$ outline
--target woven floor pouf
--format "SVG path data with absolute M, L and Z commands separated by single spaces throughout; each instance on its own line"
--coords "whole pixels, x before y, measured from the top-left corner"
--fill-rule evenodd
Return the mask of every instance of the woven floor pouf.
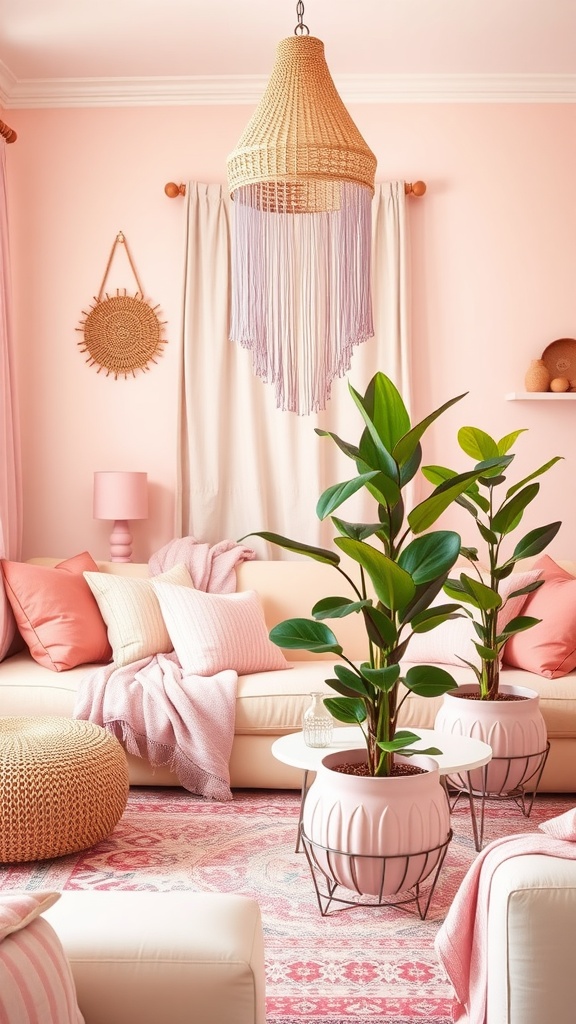
M 53 858 L 88 848 L 109 835 L 125 810 L 129 787 L 126 755 L 119 741 L 97 725 L 86 721 L 46 716 L 32 717 L 0 717 L 0 862 L 20 862 Z

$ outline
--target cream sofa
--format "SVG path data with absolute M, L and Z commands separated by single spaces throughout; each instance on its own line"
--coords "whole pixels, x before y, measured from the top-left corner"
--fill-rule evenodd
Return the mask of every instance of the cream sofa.
M 576 861 L 537 854 L 509 858 L 495 870 L 490 891 L 486 940 L 487 958 L 487 1003 L 486 1024 L 540 1024 L 544 1021 L 552 1021 L 556 1024 L 573 1024 L 576 992 L 573 972 L 573 951 L 576 940 Z
M 172 1024 L 265 1024 L 265 974 L 263 932 L 259 907 L 253 899 L 233 894 L 205 893 L 100 892 L 67 890 L 43 915 L 58 935 L 71 966 L 79 1005 L 87 1024 L 155 1024 L 166 1019 Z
M 288 653 L 291 669 L 240 676 L 238 686 L 235 733 L 230 765 L 232 787 L 274 788 L 300 788 L 301 771 L 281 763 L 272 756 L 271 746 L 278 737 L 299 730 L 310 691 L 319 690 L 334 695 L 324 680 L 331 675 L 332 656 L 315 656 L 299 651 Z M 290 616 L 309 617 L 311 608 L 320 598 L 343 591 L 337 575 L 332 567 L 312 560 L 284 561 L 253 560 L 241 563 L 237 569 L 237 590 L 255 589 L 261 597 L 268 628 Z M 551 748 L 539 789 L 550 792 L 576 792 L 576 671 L 555 681 L 517 669 L 503 668 L 503 681 L 532 688 L 539 693 Z M 36 664 L 25 650 L 0 662 L 0 714 L 22 716 L 37 714 L 72 715 L 78 685 L 91 666 L 84 665 L 65 672 L 53 672 Z M 348 657 L 361 662 L 366 656 L 366 640 L 361 616 L 355 615 L 331 623 Z M 431 729 L 442 698 L 426 699 L 409 695 L 402 709 L 401 725 Z M 129 756 L 130 778 L 132 785 L 178 785 L 176 777 L 166 768 L 153 769 L 146 761 Z M 98 562 L 100 571 L 147 577 L 147 564 Z M 465 666 L 447 666 L 458 683 L 471 681 L 471 671 Z M 32 563 L 52 566 L 61 560 L 53 558 L 34 558 Z M 563 562 L 564 566 L 576 573 L 575 564 Z

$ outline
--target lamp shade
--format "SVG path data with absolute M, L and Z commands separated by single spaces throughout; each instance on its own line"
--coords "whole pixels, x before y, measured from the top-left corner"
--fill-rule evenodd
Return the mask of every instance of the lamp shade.
M 146 519 L 148 515 L 148 494 L 147 473 L 143 472 L 121 471 L 94 472 L 93 511 L 93 517 L 97 519 L 120 520 Z

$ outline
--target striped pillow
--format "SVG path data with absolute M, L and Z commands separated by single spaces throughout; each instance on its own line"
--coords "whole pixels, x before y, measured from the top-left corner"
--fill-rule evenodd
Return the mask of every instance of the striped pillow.
M 59 892 L 6 892 L 0 894 L 0 1021 L 10 1024 L 28 1024 L 32 1021 L 40 1021 L 44 1024 L 85 1024 L 77 1003 L 76 991 L 71 969 L 60 940 L 51 925 L 39 916 L 61 897 Z
M 108 631 L 108 639 L 112 649 L 113 662 L 117 668 L 157 654 L 170 652 L 173 647 L 162 617 L 158 600 L 151 584 L 151 578 L 126 577 L 100 572 L 85 572 L 84 576 L 95 598 Z M 154 579 L 185 587 L 193 587 L 193 582 L 189 572 L 182 563 Z
M 155 577 L 152 581 L 173 646 L 184 673 L 208 676 L 227 669 L 233 669 L 239 674 L 285 669 L 290 667 L 283 654 L 269 639 L 262 606 L 257 592 L 252 590 L 228 594 L 215 594 L 177 586 L 161 581 L 161 577 Z

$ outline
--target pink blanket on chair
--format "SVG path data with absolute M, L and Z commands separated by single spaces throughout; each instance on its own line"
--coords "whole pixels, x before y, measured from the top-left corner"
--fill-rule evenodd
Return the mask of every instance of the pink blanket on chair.
M 576 843 L 537 833 L 504 837 L 489 844 L 479 855 L 469 868 L 445 920 L 436 937 L 435 944 L 436 951 L 454 989 L 453 1021 L 465 1019 L 467 1024 L 485 1024 L 487 989 L 487 970 L 486 955 L 488 908 L 492 878 L 497 867 L 509 858 L 525 854 L 543 854 L 569 859 L 576 859 Z
M 229 761 L 234 734 L 237 673 L 233 670 L 222 671 L 210 677 L 185 675 L 173 651 L 153 656 L 120 668 L 112 664 L 99 667 L 83 678 L 77 699 L 73 717 L 89 720 L 104 727 L 121 741 L 128 753 L 145 758 L 154 766 L 167 765 L 173 770 L 182 786 L 193 793 L 221 801 L 231 799 Z M 212 547 L 187 537 L 170 542 L 149 561 L 150 575 L 156 575 L 179 563 L 186 564 L 196 588 L 219 593 L 233 592 L 236 587 L 235 568 L 238 562 L 255 558 L 254 550 L 227 540 Z

